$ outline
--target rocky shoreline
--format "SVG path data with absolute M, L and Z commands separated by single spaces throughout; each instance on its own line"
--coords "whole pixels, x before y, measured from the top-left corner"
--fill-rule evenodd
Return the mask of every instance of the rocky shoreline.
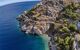
M 62 50 L 61 48 L 62 48 L 61 45 L 64 46 L 65 49 L 62 49 L 65 50 L 74 50 L 69 48 L 71 47 L 72 48 L 73 48 L 73 44 L 69 43 L 71 44 L 67 45 L 67 49 L 65 43 L 67 42 L 64 42 L 70 40 L 68 39 L 72 40 L 73 43 L 75 40 L 75 35 L 78 35 L 80 33 L 80 32 L 77 28 L 76 23 L 77 23 L 76 21 L 80 22 L 79 18 L 80 20 L 80 14 L 79 16 L 80 12 L 80 11 L 77 10 L 80 10 L 80 1 L 76 0 L 43 0 L 34 7 L 30 10 L 24 12 L 23 14 L 19 15 L 20 16 L 16 19 L 20 22 L 19 23 L 21 30 L 27 34 L 38 34 L 36 35 L 46 34 L 50 37 L 51 37 L 49 44 L 49 46 L 50 50 L 57 50 L 58 47 L 58 50 Z M 78 37 L 80 36 L 78 36 L 76 36 Z M 60 43 L 59 41 L 60 39 Z

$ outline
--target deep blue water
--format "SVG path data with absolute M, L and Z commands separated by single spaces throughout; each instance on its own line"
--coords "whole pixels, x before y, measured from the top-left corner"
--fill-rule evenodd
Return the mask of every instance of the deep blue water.
M 45 50 L 44 47 L 44 43 L 41 37 L 29 35 L 25 35 L 25 33 L 21 32 L 18 27 L 18 21 L 16 19 L 17 16 L 23 13 L 23 11 L 30 9 L 39 2 L 35 1 L 33 2 L 23 2 L 11 4 L 0 7 L 0 50 Z

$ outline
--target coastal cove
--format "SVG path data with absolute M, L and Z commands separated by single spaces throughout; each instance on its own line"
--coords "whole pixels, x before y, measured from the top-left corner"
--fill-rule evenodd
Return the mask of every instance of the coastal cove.
M 48 45 L 48 39 L 47 41 L 48 36 L 44 35 L 38 36 L 31 35 L 27 35 L 19 30 L 18 23 L 18 21 L 16 19 L 18 15 L 23 13 L 23 11 L 28 10 L 30 9 L 38 3 L 38 1 L 35 1 L 31 2 L 25 2 L 15 3 L 3 6 L 0 7 L 0 50 L 49 50 Z

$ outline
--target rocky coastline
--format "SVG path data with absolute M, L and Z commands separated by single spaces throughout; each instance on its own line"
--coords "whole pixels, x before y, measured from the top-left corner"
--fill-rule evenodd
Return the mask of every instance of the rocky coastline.
M 21 31 L 25 32 L 27 34 L 36 34 L 38 35 L 47 34 L 50 38 L 49 46 L 50 50 L 76 50 L 74 46 L 74 42 L 76 41 L 80 41 L 80 38 L 77 37 L 80 37 L 80 36 L 76 36 L 79 35 L 80 35 L 80 30 L 78 28 L 80 27 L 76 25 L 78 24 L 76 23 L 80 24 L 77 22 L 80 22 L 80 1 L 78 0 L 42 0 L 41 2 L 36 5 L 36 6 L 31 9 L 27 11 L 24 11 L 24 13 L 20 15 L 19 16 L 17 19 L 19 22 L 19 24 Z M 64 42 L 67 41 L 69 41 L 69 44 L 64 44 L 68 42 Z

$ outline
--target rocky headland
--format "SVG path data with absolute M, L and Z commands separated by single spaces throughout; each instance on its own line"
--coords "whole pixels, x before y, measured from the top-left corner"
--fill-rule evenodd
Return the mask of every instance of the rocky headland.
M 55 47 L 56 49 L 57 50 L 76 50 L 75 44 L 78 42 L 79 44 L 80 38 L 77 37 L 80 37 L 80 22 L 79 24 L 80 20 L 80 0 L 42 0 L 41 2 L 36 5 L 36 6 L 31 9 L 27 11 L 24 11 L 24 13 L 20 15 L 19 16 L 17 19 L 19 21 L 19 25 L 21 29 L 21 31 L 25 32 L 27 34 L 38 34 L 36 35 L 46 34 L 50 37 L 51 37 L 49 44 L 49 46 L 50 50 L 54 50 Z

